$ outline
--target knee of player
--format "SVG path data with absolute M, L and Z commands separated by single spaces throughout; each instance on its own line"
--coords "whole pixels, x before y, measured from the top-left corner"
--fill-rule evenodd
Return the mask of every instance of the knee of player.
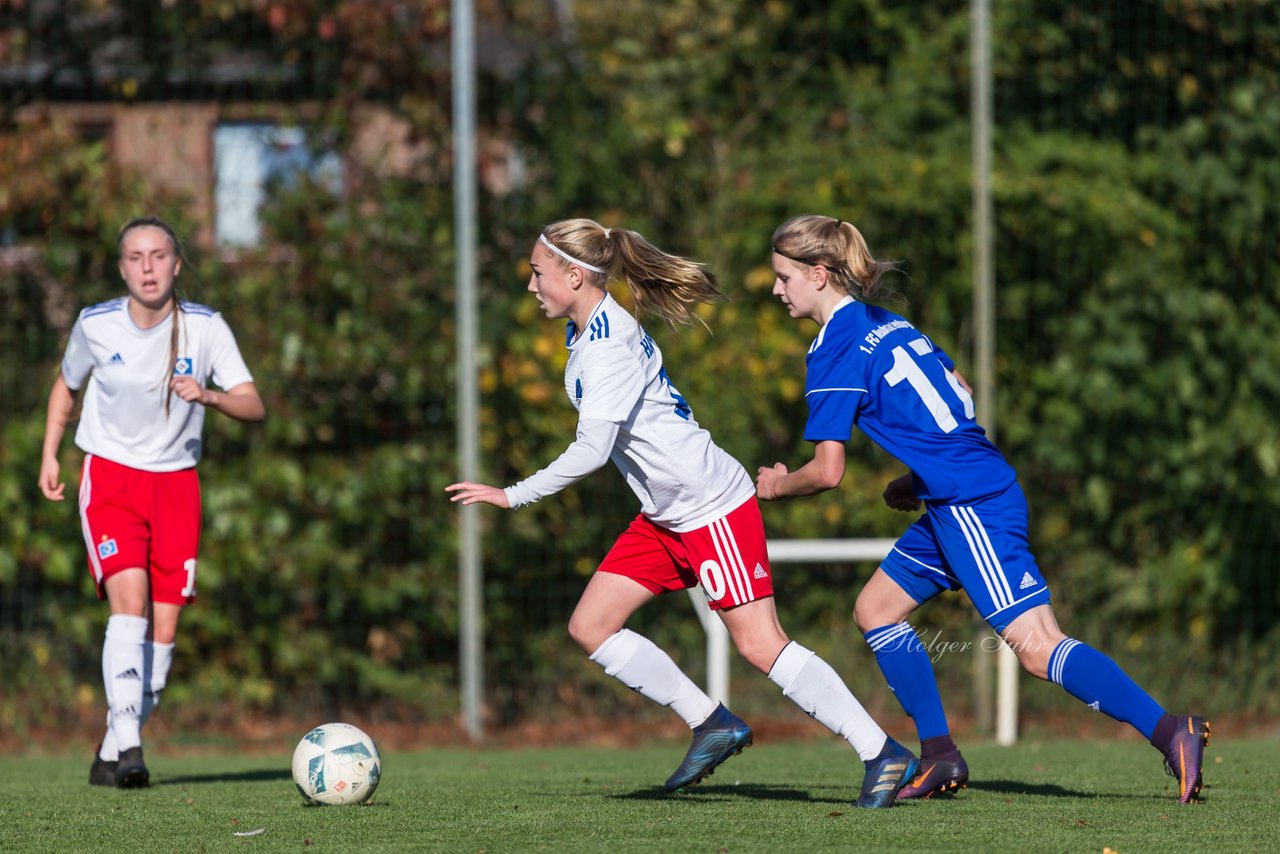
M 576 613 L 570 618 L 567 628 L 568 633 L 572 640 L 576 643 L 589 655 L 593 654 L 608 637 L 608 633 L 601 633 L 591 620 L 581 617 Z
M 735 645 L 740 655 L 750 664 L 763 673 L 768 674 L 781 649 L 787 644 L 785 637 L 779 641 L 775 639 L 764 639 L 751 636 L 734 638 Z
M 901 615 L 891 613 L 873 598 L 865 595 L 860 595 L 855 602 L 853 613 L 853 619 L 860 632 L 865 633 L 881 627 L 899 622 L 903 619 Z
M 1048 680 L 1048 666 L 1051 649 L 1045 650 L 1038 645 L 1026 644 L 1022 645 L 1014 644 L 1013 648 L 1021 665 L 1026 672 L 1035 677 L 1042 680 Z

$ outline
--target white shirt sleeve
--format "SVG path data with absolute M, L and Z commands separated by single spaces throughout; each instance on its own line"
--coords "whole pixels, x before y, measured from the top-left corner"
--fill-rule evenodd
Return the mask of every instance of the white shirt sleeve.
M 252 382 L 253 378 L 238 348 L 232 331 L 220 314 L 210 318 L 208 332 L 209 362 L 211 370 L 210 378 L 219 389 L 226 390 L 246 382 Z
M 619 424 L 611 421 L 584 418 L 579 421 L 576 440 L 551 464 L 522 481 L 503 490 L 512 509 L 523 506 L 559 491 L 600 468 L 608 461 L 619 430 Z
M 61 373 L 68 388 L 74 392 L 80 389 L 94 365 L 91 349 L 84 331 L 82 318 L 77 318 L 69 337 L 65 353 L 61 365 Z

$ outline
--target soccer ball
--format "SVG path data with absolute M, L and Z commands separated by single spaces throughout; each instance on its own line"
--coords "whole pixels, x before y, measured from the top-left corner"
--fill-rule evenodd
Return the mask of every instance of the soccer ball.
M 307 802 L 331 805 L 358 804 L 367 801 L 373 794 L 379 783 L 381 771 L 380 755 L 373 741 L 365 732 L 348 723 L 335 722 L 319 725 L 306 734 L 295 749 L 292 760 L 292 776 L 298 790 Z

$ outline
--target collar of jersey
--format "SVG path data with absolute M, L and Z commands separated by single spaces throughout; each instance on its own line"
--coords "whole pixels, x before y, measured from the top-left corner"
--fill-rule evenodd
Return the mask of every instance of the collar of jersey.
M 169 323 L 173 320 L 174 313 L 172 309 L 160 322 L 149 328 L 143 328 L 138 325 L 129 311 L 128 306 L 128 298 L 124 297 L 123 309 L 125 317 L 130 326 L 135 333 L 142 336 L 149 336 L 157 334 L 162 330 L 167 330 Z
M 810 353 L 814 352 L 822 343 L 825 333 L 837 312 L 851 304 L 855 303 L 856 299 L 850 295 L 845 295 L 833 308 L 831 313 L 816 337 L 809 350 Z
M 579 334 L 579 331 L 572 320 L 568 320 L 566 327 L 566 339 L 565 344 L 566 348 L 571 348 Z M 597 305 L 588 319 L 587 324 L 589 326 L 591 322 L 604 308 L 606 304 L 612 300 L 611 294 L 606 291 L 604 297 Z

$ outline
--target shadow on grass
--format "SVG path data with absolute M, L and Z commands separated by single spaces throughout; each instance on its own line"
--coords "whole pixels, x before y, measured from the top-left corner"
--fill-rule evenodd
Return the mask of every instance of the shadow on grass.
M 239 772 L 232 772 L 217 774 L 208 774 L 186 775 L 172 777 L 164 776 L 152 781 L 152 786 L 166 786 L 197 783 L 243 782 L 272 782 L 291 779 L 291 772 L 286 769 L 279 769 L 273 768 Z
M 852 791 L 850 796 L 844 797 L 813 796 L 809 791 L 788 786 L 760 784 L 741 784 L 729 786 L 699 786 L 690 791 L 677 794 L 668 793 L 660 787 L 648 787 L 628 792 L 609 793 L 606 797 L 616 799 L 643 801 L 663 801 L 697 803 L 745 798 L 776 801 L 796 801 L 810 803 L 835 804 L 849 806 L 857 791 Z
M 731 786 L 700 786 L 675 796 L 657 786 L 611 794 L 607 797 L 628 800 L 669 800 L 673 802 L 704 803 L 710 800 L 729 800 L 735 798 L 754 798 L 760 800 L 788 800 L 816 804 L 840 804 L 850 808 L 859 791 L 852 790 L 846 795 L 817 794 L 791 786 L 776 786 L 757 784 Z M 1052 784 L 1032 784 L 1019 780 L 981 780 L 969 783 L 969 789 L 997 794 L 1018 795 L 1040 795 L 1046 798 L 1092 798 L 1097 793 L 1087 793 Z M 945 802 L 953 797 L 933 799 Z
M 1008 780 L 981 780 L 969 782 L 968 788 L 975 790 L 987 791 L 997 793 L 1059 797 L 1083 798 L 1093 796 L 1093 794 L 1066 789 L 1052 783 L 1031 784 L 1024 781 Z

